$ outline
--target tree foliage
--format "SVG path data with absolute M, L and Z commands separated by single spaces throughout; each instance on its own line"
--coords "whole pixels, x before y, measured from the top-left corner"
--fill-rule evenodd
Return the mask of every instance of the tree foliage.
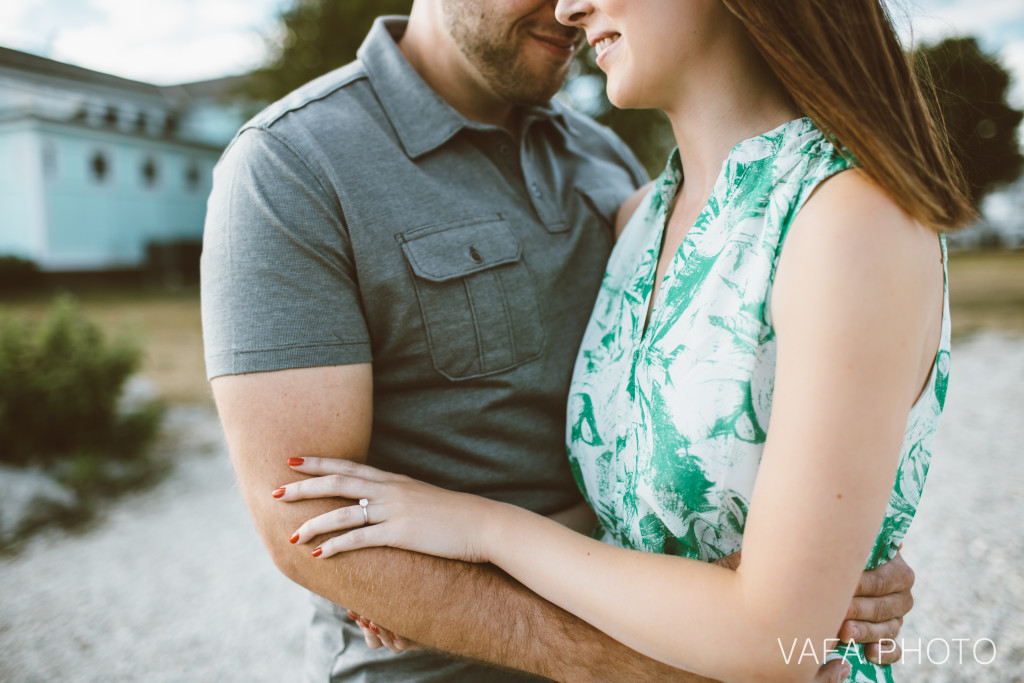
M 257 101 L 270 102 L 279 99 L 297 87 L 354 59 L 357 51 L 376 17 L 389 14 L 408 14 L 413 0 L 295 0 L 280 16 L 279 35 L 272 39 L 268 39 L 271 58 L 266 66 L 252 73 L 243 87 L 247 96 Z
M 915 67 L 928 89 L 934 89 L 938 118 L 944 123 L 954 151 L 963 168 L 970 187 L 972 203 L 977 207 L 986 194 L 1016 179 L 1024 168 L 1024 158 L 1021 154 L 1017 131 L 1024 114 L 1007 103 L 1006 98 L 1011 76 L 995 58 L 982 52 L 974 38 L 946 39 L 934 45 L 919 47 L 914 54 Z

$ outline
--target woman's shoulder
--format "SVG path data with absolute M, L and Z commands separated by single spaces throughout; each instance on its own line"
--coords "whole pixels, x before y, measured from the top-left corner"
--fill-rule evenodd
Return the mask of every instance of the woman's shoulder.
M 819 184 L 794 219 L 780 257 L 772 304 L 774 319 L 822 315 L 852 316 L 851 322 L 859 320 L 868 328 L 883 329 L 907 328 L 906 333 L 923 332 L 934 322 L 930 304 L 940 298 L 943 290 L 942 252 L 938 234 L 903 211 L 887 192 L 875 183 L 860 169 L 853 168 L 836 174 Z M 809 291 L 815 291 L 819 305 L 807 312 L 806 305 Z
M 794 218 L 793 227 L 804 239 L 820 241 L 819 247 L 828 250 L 843 244 L 851 247 L 854 243 L 866 254 L 877 248 L 885 252 L 909 250 L 912 254 L 929 243 L 937 245 L 936 233 L 907 214 L 887 192 L 868 177 L 863 170 L 851 166 L 839 169 L 819 182 Z
M 941 264 L 941 248 L 937 232 L 906 213 L 889 194 L 857 167 L 836 174 L 821 182 L 795 217 L 788 240 L 801 243 L 809 250 L 819 255 L 821 262 L 844 264 L 843 270 L 869 277 L 894 278 L 916 292 L 919 286 L 915 282 L 929 283 L 928 277 L 940 271 L 935 264 Z M 931 287 L 926 287 L 921 294 L 931 291 Z

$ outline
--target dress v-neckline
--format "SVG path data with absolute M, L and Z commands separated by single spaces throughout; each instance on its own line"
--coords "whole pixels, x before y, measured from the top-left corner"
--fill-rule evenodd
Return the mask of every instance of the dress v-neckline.
M 664 251 L 669 222 L 684 179 L 681 167 L 678 160 L 678 149 L 672 153 L 669 164 L 678 178 L 672 183 L 670 196 L 664 187 L 656 189 L 661 195 L 664 215 L 659 222 L 659 228 L 652 241 L 658 245 L 655 250 L 650 272 L 644 274 L 646 296 L 643 305 L 645 316 L 640 330 L 639 345 L 647 344 L 649 331 L 653 325 L 667 286 L 676 274 L 682 260 L 682 254 L 689 241 L 691 249 L 695 246 L 691 238 L 695 229 L 707 213 L 725 175 L 728 164 L 737 148 L 746 141 L 736 144 L 722 163 L 711 192 L 684 235 L 675 251 L 670 257 L 660 284 L 655 292 L 659 264 Z
M 684 180 L 678 147 L 671 153 L 665 172 L 665 181 L 651 190 L 659 193 L 664 214 L 659 223 L 659 228 L 651 241 L 658 245 L 656 249 L 648 242 L 648 249 L 655 251 L 650 271 L 643 274 L 645 295 L 643 307 L 638 345 L 642 347 L 648 343 L 651 329 L 658 321 L 666 289 L 677 274 L 682 262 L 682 253 L 688 244 L 690 254 L 696 246 L 694 232 L 704 219 L 715 199 L 718 207 L 725 204 L 727 197 L 719 197 L 730 163 L 741 149 L 757 140 L 765 139 L 807 119 L 802 117 L 784 123 L 768 131 L 743 139 L 734 145 L 722 163 L 710 194 L 671 257 L 662 280 L 655 293 L 655 282 L 664 246 L 668 223 L 675 202 Z M 731 184 L 733 188 L 743 183 L 746 170 L 745 166 Z M 775 149 L 771 155 L 777 155 L 779 150 Z

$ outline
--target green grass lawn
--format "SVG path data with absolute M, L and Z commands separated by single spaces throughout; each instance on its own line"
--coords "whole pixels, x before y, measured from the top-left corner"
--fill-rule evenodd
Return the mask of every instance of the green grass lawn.
M 156 383 L 165 399 L 174 402 L 210 402 L 211 398 L 204 372 L 198 288 L 174 290 L 139 287 L 90 286 L 76 291 L 72 290 L 84 314 L 100 323 L 112 335 L 128 335 L 138 339 L 145 349 L 142 373 Z M 1010 252 L 978 252 L 951 254 L 949 265 L 953 334 L 960 336 L 986 329 L 1007 329 L 1024 331 L 1024 251 Z M 0 293 L 0 312 L 37 318 L 45 314 L 53 298 L 52 294 L 11 295 Z
M 960 336 L 987 329 L 1007 329 L 1024 331 L 1024 250 L 997 252 L 969 252 L 952 254 L 949 260 L 949 276 L 951 313 L 954 335 Z

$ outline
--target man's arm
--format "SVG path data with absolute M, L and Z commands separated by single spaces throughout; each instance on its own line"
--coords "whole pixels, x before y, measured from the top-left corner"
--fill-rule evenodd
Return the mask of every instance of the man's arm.
M 287 577 L 331 601 L 351 609 L 385 627 L 428 646 L 466 658 L 530 672 L 558 680 L 621 680 L 625 679 L 697 681 L 705 680 L 646 658 L 529 591 L 492 566 L 460 563 L 395 549 L 370 549 L 316 561 L 307 548 L 290 545 L 288 538 L 306 520 L 352 501 L 332 500 L 306 501 L 283 505 L 270 495 L 275 488 L 298 477 L 287 465 L 287 458 L 316 454 L 365 462 L 372 421 L 372 375 L 369 363 L 220 377 L 213 381 L 213 390 L 240 485 L 258 530 L 276 565 Z

